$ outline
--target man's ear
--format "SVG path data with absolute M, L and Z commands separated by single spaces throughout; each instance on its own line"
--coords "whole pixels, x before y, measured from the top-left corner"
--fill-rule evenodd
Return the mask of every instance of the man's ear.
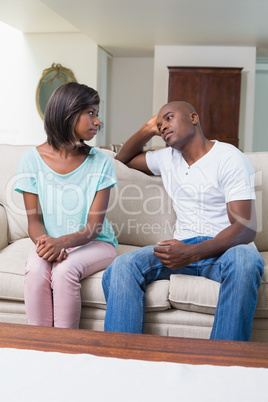
M 198 124 L 199 120 L 199 116 L 196 112 L 192 112 L 190 116 L 191 116 L 191 119 L 194 125 Z

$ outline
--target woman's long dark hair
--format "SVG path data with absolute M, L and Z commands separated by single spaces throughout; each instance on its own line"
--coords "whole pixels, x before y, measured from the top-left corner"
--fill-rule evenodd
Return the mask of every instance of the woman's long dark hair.
M 100 101 L 99 95 L 97 91 L 83 84 L 79 84 L 75 82 L 69 82 L 56 89 L 51 96 L 46 107 L 44 118 L 44 125 L 47 136 L 48 144 L 57 150 L 62 147 L 72 147 L 74 150 L 78 148 L 77 140 L 75 134 L 75 126 L 82 111 L 93 105 L 99 105 Z M 90 147 L 82 142 L 78 149 L 84 153 L 88 154 Z

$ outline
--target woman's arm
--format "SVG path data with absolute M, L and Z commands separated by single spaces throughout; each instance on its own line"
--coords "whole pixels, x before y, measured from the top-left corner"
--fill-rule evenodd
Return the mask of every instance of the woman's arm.
M 39 247 L 39 256 L 49 261 L 54 261 L 61 252 L 61 251 L 69 248 L 83 245 L 88 243 L 96 238 L 101 232 L 104 219 L 108 205 L 110 193 L 110 187 L 101 190 L 96 192 L 95 197 L 88 215 L 88 218 L 86 226 L 74 233 L 67 235 L 60 236 L 59 238 L 55 238 L 47 236 L 40 236 L 39 239 L 41 243 L 43 239 L 43 243 Z
M 41 208 L 39 201 L 38 195 L 31 193 L 23 192 L 24 202 L 26 210 L 28 221 L 28 232 L 31 239 L 36 245 L 37 249 L 37 253 L 39 254 L 40 246 L 42 250 L 43 248 L 42 244 L 47 240 L 44 239 L 48 238 L 44 224 L 43 219 Z M 63 247 L 55 258 L 55 260 L 59 262 L 68 257 Z
M 38 195 L 36 194 L 31 193 L 23 192 L 24 203 L 26 211 L 28 222 L 28 232 L 31 239 L 35 244 L 37 243 L 37 239 L 41 236 L 46 234 L 46 231 L 43 220 L 43 217 L 39 201 Z

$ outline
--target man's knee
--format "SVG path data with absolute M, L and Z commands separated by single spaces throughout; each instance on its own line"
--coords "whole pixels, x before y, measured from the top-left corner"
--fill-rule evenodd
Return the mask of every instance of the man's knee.
M 233 266 L 233 267 L 237 274 L 239 271 L 244 277 L 246 276 L 250 277 L 251 276 L 256 276 L 256 275 L 261 277 L 263 274 L 264 264 L 263 259 L 258 251 L 254 247 L 244 244 L 233 247 L 226 251 L 225 256 L 229 262 L 229 266 Z
M 125 277 L 126 274 L 132 271 L 132 267 L 133 263 L 132 258 L 128 257 L 128 253 L 117 257 L 106 269 L 104 272 L 103 277 L 103 282 L 113 282 L 121 279 Z
M 108 266 L 104 272 L 102 280 L 102 284 L 106 299 L 108 293 L 112 287 L 118 291 L 123 288 L 131 288 L 134 282 L 142 286 L 144 282 L 144 276 L 142 270 L 142 254 L 140 249 L 119 256 Z

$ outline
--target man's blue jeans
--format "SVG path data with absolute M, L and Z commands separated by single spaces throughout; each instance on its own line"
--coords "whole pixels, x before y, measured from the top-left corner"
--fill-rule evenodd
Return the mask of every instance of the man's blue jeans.
M 167 269 L 153 253 L 154 246 L 147 246 L 120 256 L 108 267 L 104 273 L 102 283 L 107 305 L 105 321 L 105 331 L 135 333 L 143 333 L 145 309 L 146 286 L 157 280 L 169 279 L 171 274 L 180 274 L 202 276 L 221 283 L 217 307 L 210 339 L 216 339 L 250 341 L 253 319 L 257 302 L 257 291 L 260 285 L 264 267 L 263 259 L 259 253 L 254 247 L 247 245 L 238 245 L 228 250 L 219 257 L 204 260 L 191 264 L 186 267 L 175 270 Z M 188 244 L 194 244 L 209 239 L 208 237 L 196 237 L 183 241 Z

